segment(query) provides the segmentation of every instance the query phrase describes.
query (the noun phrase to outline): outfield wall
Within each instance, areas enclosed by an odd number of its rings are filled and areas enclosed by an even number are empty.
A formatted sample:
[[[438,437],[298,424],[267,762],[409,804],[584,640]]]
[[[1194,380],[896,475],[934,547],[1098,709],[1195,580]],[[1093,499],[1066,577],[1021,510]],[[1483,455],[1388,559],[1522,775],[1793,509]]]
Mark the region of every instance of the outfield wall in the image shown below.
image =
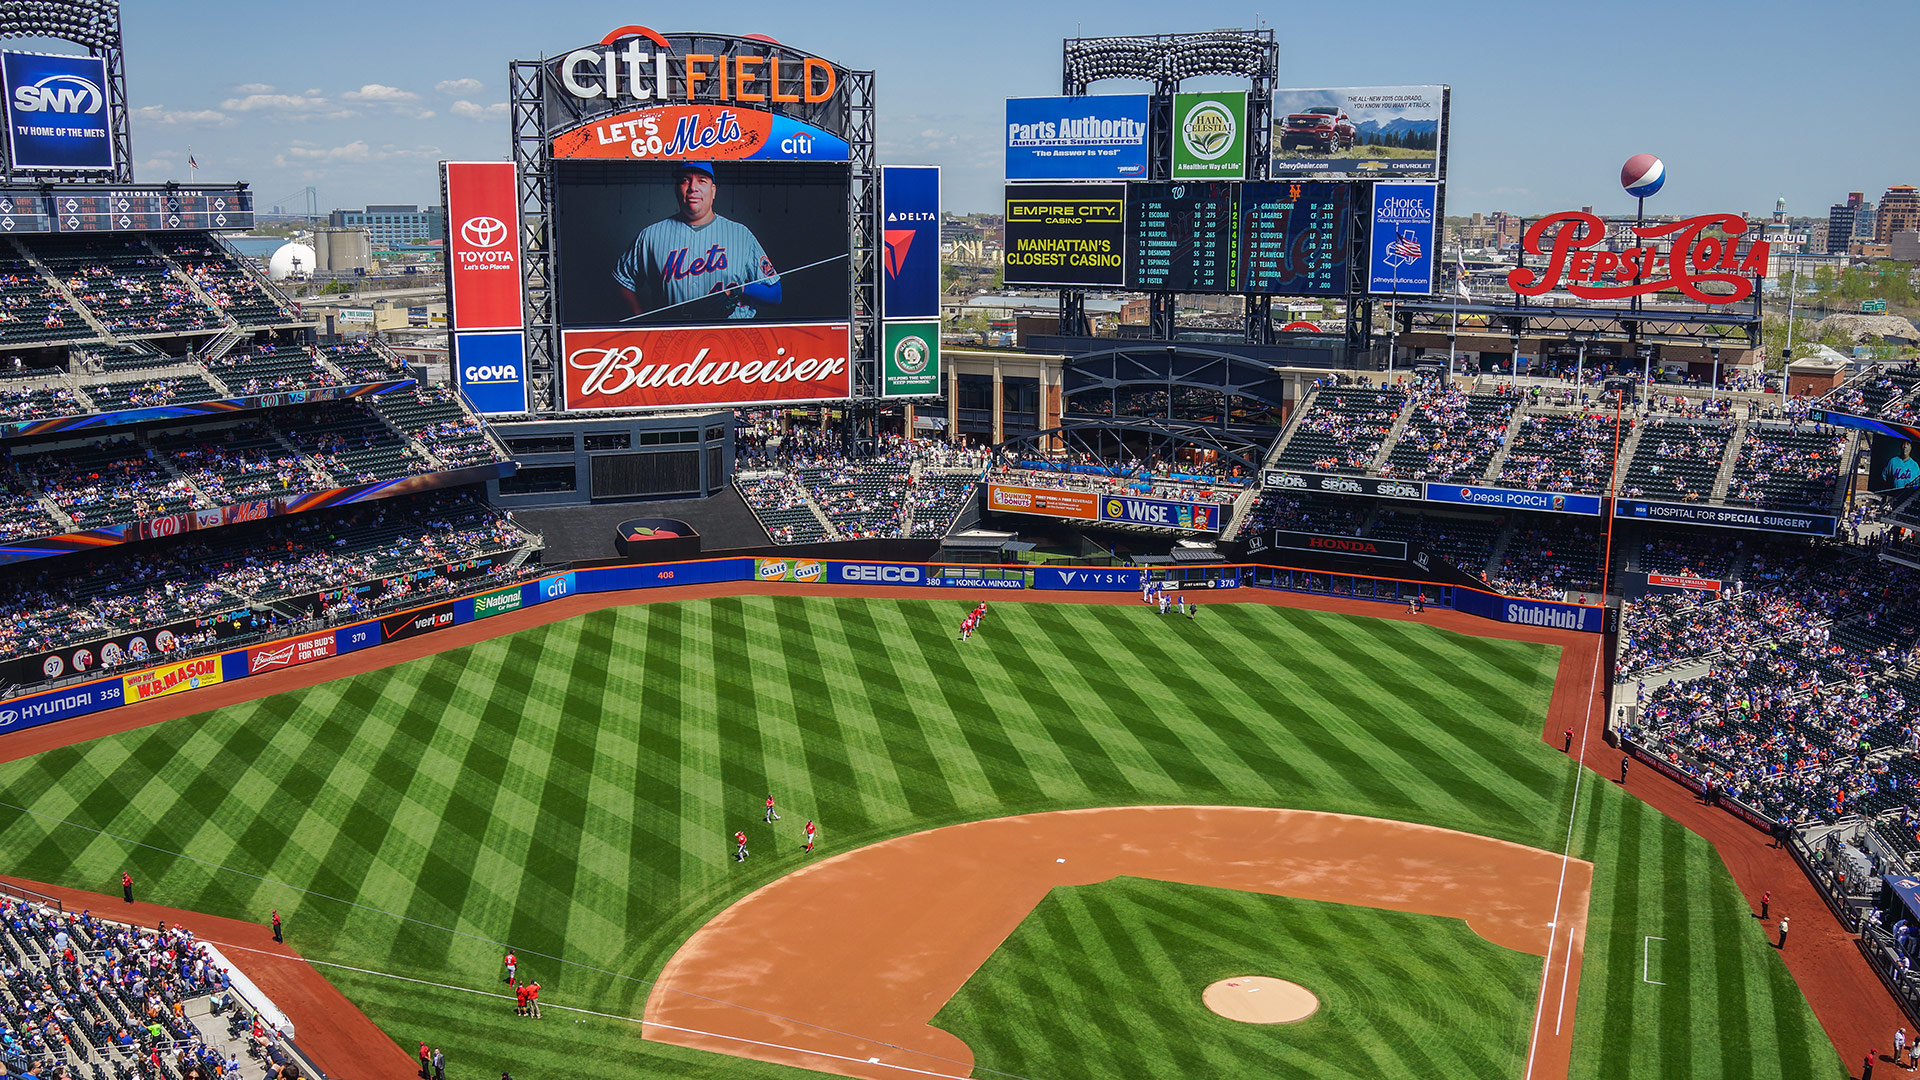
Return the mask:
[[[346,625],[206,655],[0,701],[0,734],[208,687],[427,634],[575,595],[718,583],[776,582],[948,589],[983,593],[1000,591],[1139,592],[1146,580],[1164,581],[1177,590],[1236,588],[1245,585],[1352,598],[1400,601],[1414,590],[1425,589],[1430,605],[1450,608],[1494,621],[1600,633],[1605,612],[1597,607],[1511,598],[1461,587],[1284,567],[1220,564],[1155,567],[1069,567],[851,561],[786,557],[727,557],[684,562],[588,568],[563,572]]]

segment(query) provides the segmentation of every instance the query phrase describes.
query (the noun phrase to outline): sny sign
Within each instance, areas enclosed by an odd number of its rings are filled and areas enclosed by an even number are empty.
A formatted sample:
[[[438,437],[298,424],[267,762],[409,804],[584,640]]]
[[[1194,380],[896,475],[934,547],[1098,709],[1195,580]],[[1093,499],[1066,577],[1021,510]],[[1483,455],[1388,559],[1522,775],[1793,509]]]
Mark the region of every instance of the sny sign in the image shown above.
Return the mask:
[[[1517,294],[1539,296],[1561,287],[1578,299],[1615,300],[1675,289],[1690,300],[1710,304],[1730,304],[1748,298],[1768,271],[1769,244],[1755,239],[1743,259],[1736,253],[1737,238],[1749,228],[1745,217],[1732,214],[1701,215],[1679,221],[1633,226],[1630,233],[1642,241],[1667,240],[1665,245],[1650,243],[1616,252],[1587,250],[1602,245],[1607,240],[1607,225],[1595,214],[1577,211],[1553,214],[1530,225],[1523,238],[1524,252],[1549,259],[1544,271],[1520,266],[1508,273],[1508,284]],[[1709,293],[1700,287],[1709,283],[1728,286],[1729,292]]]

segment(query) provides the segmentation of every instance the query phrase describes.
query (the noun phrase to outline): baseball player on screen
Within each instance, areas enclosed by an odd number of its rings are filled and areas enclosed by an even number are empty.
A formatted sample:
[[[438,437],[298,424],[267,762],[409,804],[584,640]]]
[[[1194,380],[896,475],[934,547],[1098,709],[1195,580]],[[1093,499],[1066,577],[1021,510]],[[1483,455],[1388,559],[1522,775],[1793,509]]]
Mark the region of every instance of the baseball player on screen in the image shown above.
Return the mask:
[[[613,273],[635,317],[654,315],[673,308],[676,321],[710,319],[754,319],[762,307],[780,304],[782,292],[779,276],[755,235],[747,227],[714,212],[718,189],[711,163],[700,161],[681,162],[675,179],[679,212],[640,231],[629,251],[618,260]]]

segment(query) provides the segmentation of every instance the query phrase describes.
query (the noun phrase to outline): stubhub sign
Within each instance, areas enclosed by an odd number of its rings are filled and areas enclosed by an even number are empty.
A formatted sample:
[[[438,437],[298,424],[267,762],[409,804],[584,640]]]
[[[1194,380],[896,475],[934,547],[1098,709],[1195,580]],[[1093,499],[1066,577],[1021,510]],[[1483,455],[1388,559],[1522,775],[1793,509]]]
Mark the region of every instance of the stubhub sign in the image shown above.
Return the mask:
[[[501,332],[462,332],[454,336],[454,366],[459,388],[475,411],[483,415],[523,414],[528,411],[523,331],[516,330]]]

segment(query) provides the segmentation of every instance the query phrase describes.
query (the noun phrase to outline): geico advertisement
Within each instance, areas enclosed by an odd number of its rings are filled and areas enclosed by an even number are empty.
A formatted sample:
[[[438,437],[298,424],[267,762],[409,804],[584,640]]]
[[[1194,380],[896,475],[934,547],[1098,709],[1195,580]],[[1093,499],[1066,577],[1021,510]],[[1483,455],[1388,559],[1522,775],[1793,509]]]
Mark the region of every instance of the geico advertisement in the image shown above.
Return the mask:
[[[214,655],[143,671],[124,677],[126,702],[134,703],[168,695],[180,691],[215,685],[222,681],[221,657]]]
[[[1121,286],[1124,282],[1125,185],[1118,184],[1083,184],[1069,185],[1017,184],[1005,188],[1005,283],[1029,285],[1094,285]]]
[[[446,165],[447,217],[450,240],[449,260],[453,326],[459,329],[517,329],[523,326],[518,203],[514,165],[509,162],[451,162]]]
[[[843,399],[852,395],[849,323],[786,326],[734,325],[664,329],[570,330],[563,332],[565,404],[568,409],[644,409],[665,407],[743,405]]]

